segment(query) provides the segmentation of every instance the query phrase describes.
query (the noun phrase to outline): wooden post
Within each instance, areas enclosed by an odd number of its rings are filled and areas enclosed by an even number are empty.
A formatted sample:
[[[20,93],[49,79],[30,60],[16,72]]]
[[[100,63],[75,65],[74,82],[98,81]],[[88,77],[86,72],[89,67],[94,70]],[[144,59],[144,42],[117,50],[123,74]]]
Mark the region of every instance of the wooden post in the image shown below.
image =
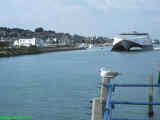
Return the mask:
[[[105,101],[108,95],[108,88],[105,87],[104,84],[110,83],[111,78],[109,77],[102,77],[102,82],[100,96],[100,103],[102,104],[103,108],[102,107],[103,111],[102,109],[103,113],[104,115],[105,107]]]
[[[107,97],[108,93],[108,88],[106,88],[104,84],[109,83],[111,80],[112,79],[116,77],[117,75],[118,74],[114,75],[114,72],[103,70],[105,69],[101,69],[102,85],[101,83],[100,97],[96,98],[93,99],[92,108],[92,113],[91,120],[104,120],[105,105],[105,101]]]
[[[103,104],[101,104],[100,99],[101,98],[94,98],[92,105],[92,113],[91,120],[104,120],[104,115],[101,113],[103,113],[102,109],[103,111]]]
[[[109,83],[112,77],[103,76],[102,79],[102,81],[100,93],[100,97],[99,98],[95,98],[93,101],[92,106],[92,115],[91,120],[104,120],[105,105],[105,101],[107,97],[108,93],[108,89],[104,86],[104,83]]]
[[[160,72],[158,72],[158,84],[160,84]]]
[[[149,105],[148,108],[148,115],[150,118],[153,117],[154,114],[153,109],[153,105]],[[153,87],[149,87],[149,94],[148,98],[149,96],[149,101],[150,103],[153,102]],[[153,85],[153,74],[152,74],[149,79],[149,83]]]

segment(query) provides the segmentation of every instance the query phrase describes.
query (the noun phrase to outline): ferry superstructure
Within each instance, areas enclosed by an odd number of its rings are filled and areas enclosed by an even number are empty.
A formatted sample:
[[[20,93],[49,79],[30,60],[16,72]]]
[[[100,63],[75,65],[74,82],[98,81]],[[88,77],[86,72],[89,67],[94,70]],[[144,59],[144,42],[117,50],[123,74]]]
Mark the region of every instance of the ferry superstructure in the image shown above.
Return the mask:
[[[114,38],[113,45],[113,46],[112,50],[115,51],[129,51],[133,48],[137,48],[143,50],[152,50],[153,48],[152,41],[148,33],[141,33],[134,32],[130,33],[123,33],[119,35],[120,36]]]

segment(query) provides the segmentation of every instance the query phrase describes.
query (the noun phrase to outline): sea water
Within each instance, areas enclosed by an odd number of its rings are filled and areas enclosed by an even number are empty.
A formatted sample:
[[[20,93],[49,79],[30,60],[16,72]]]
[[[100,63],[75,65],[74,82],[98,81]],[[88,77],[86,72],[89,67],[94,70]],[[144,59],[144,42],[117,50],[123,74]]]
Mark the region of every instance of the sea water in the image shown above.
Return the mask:
[[[33,120],[90,120],[91,118],[90,100],[99,95],[98,83],[101,79],[99,71],[101,67],[106,67],[106,69],[122,73],[118,77],[111,81],[114,83],[148,83],[149,76],[153,73],[154,78],[154,82],[157,83],[158,70],[160,70],[160,51],[149,51],[141,52],[137,51],[131,52],[111,52],[110,46],[105,48],[96,48],[85,50],[65,52],[56,52],[44,54],[20,56],[16,57],[0,58],[0,92],[1,90],[0,99],[0,115],[13,116],[32,116]],[[116,100],[129,101],[148,101],[148,88],[116,88],[115,92],[112,99]],[[120,105],[116,105],[112,115],[116,118],[133,118],[144,119],[148,118],[147,113],[147,106],[138,106]],[[154,101],[160,101],[160,91],[158,88],[154,88]],[[155,115],[155,120],[159,120],[160,108],[158,107],[154,107]]]

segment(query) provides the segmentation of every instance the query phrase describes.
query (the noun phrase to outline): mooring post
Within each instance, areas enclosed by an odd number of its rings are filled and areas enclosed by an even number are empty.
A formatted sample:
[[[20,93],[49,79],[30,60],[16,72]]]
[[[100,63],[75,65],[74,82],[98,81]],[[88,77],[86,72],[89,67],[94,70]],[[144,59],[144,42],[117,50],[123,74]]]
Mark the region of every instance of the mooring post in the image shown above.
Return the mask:
[[[104,120],[104,117],[102,113],[103,113],[102,108],[102,104],[100,102],[100,98],[98,97],[96,98],[94,98],[92,104],[92,113],[91,120]]]
[[[103,76],[102,79],[101,89],[100,94],[101,103],[104,103],[107,97],[108,93],[108,89],[107,86],[106,88],[104,84],[110,83],[111,77]]]
[[[106,68],[102,68],[100,69],[101,73],[100,74],[102,78],[101,90],[100,95],[101,103],[104,103],[105,102],[108,95],[108,88],[104,85],[107,84],[111,82],[111,79],[115,78],[118,74],[119,76],[119,73],[118,72],[114,72],[107,70],[104,69]]]
[[[102,112],[103,115],[105,111],[105,102],[109,93],[108,92],[108,88],[104,85],[109,83],[112,81],[110,80],[114,78],[118,75],[120,74],[118,72],[114,72],[107,70],[104,69],[106,68],[102,68],[100,69],[101,73],[100,74],[102,78],[102,82],[100,96],[100,102],[102,105],[102,110],[103,114]]]
[[[160,72],[158,72],[158,84],[160,84]]]
[[[148,115],[150,118],[153,117],[154,114],[153,109],[153,105],[151,103],[148,107]],[[149,87],[149,97],[148,95],[149,99],[148,97],[150,103],[153,102],[153,86],[151,87]],[[152,85],[153,85],[153,72],[149,79],[149,83]]]
[[[100,95],[100,102],[102,105],[102,113],[104,116],[105,108],[105,102],[107,98],[108,94],[108,88],[104,86],[106,85],[104,84],[110,83],[110,82],[112,78],[113,77],[109,76],[105,75],[106,76],[102,76],[102,81]]]
[[[105,104],[106,99],[108,94],[108,88],[106,88],[104,84],[109,83],[110,83],[111,79],[115,78],[118,74],[119,73],[115,72],[108,71],[103,68],[101,68],[100,71],[101,73],[100,74],[102,78],[100,94],[100,97],[96,98],[93,99],[92,108],[92,115],[91,120],[104,120]]]

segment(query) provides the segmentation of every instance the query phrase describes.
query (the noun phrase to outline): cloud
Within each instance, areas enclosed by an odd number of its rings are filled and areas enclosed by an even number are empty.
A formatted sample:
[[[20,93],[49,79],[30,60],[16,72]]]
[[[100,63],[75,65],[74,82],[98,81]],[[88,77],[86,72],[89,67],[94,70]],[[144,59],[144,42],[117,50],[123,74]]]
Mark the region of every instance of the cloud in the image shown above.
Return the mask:
[[[46,29],[51,29],[51,28],[57,31],[66,32],[76,33],[76,31],[78,31],[77,33],[82,31],[87,33],[87,30],[92,27],[95,21],[95,19],[93,15],[94,11],[91,11],[83,1],[81,2],[75,2],[75,0],[6,0],[3,5],[6,7],[2,8],[0,4],[0,11],[5,11],[3,16],[0,17],[0,22],[1,20],[0,26],[3,25],[8,25],[12,27],[20,26],[24,28],[33,28],[33,29],[40,26],[44,27]],[[5,6],[9,5],[9,9]]]
[[[149,29],[154,27],[158,28],[159,25],[152,23],[159,23],[159,18],[160,6],[159,8],[160,1],[158,0],[118,0],[5,0],[1,1],[0,8],[1,13],[0,20],[0,26],[16,27],[20,27],[29,29],[41,26],[47,29],[53,29],[57,31],[65,32],[78,33],[88,34],[92,32],[97,33],[101,33],[105,34],[113,32],[122,31],[122,32],[126,31],[133,26],[137,26],[140,30],[144,30]]]
[[[134,9],[138,9],[153,10],[158,8],[159,9],[160,9],[159,7],[160,1],[158,0],[147,0],[149,1],[145,0],[86,0],[86,1],[88,4],[90,6],[100,10],[107,11],[114,9],[114,8],[119,9],[129,9],[127,10]]]

